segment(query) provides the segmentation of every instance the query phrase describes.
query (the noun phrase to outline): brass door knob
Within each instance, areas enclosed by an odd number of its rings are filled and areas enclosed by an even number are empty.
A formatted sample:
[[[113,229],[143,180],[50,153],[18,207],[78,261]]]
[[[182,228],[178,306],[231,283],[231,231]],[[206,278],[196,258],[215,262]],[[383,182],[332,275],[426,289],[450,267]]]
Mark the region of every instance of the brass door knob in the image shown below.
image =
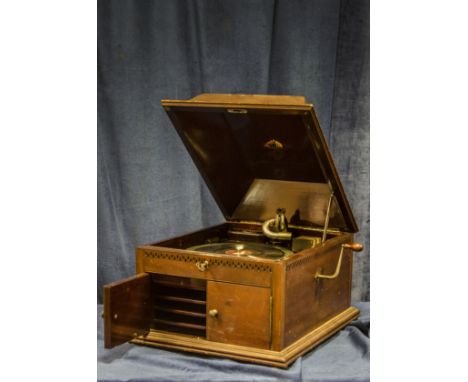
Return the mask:
[[[214,318],[217,318],[218,317],[218,313],[217,309],[211,309],[213,310],[209,310],[209,315]]]

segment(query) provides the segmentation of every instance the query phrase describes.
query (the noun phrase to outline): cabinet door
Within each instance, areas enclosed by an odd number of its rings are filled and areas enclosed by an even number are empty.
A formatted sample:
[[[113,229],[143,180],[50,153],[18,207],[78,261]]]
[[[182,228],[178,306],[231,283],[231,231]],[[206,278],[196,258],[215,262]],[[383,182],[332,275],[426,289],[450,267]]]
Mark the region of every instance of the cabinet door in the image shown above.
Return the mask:
[[[271,305],[270,288],[255,287],[228,283],[209,281],[207,287],[207,339],[213,341],[262,348],[270,348],[271,326]]]
[[[149,330],[151,322],[150,285],[150,274],[144,273],[110,284],[104,286],[104,339],[106,348],[110,348],[128,341],[137,336],[147,334]]]

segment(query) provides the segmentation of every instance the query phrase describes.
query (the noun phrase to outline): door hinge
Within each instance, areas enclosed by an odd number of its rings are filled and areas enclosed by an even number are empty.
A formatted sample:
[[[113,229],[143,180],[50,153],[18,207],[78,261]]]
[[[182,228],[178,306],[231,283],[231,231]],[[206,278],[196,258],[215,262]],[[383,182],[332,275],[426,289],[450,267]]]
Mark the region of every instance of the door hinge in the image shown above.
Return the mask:
[[[271,350],[272,342],[272,326],[273,322],[272,313],[273,297],[271,295],[270,297],[269,306],[270,310],[269,319],[269,347]]]

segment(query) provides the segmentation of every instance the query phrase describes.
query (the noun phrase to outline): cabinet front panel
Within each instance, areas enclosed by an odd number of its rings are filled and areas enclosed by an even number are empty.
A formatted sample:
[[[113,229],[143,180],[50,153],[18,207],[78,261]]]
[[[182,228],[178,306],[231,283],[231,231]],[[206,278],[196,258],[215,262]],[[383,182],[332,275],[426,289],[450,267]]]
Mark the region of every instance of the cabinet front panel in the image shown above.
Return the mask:
[[[221,256],[223,257],[201,255],[172,249],[157,249],[149,247],[143,247],[138,249],[137,254],[138,271],[144,272],[164,274],[174,276],[240,283],[247,285],[252,285],[266,287],[271,286],[271,278],[272,270],[270,265],[257,261],[243,261],[238,259],[234,256]]]
[[[213,341],[260,348],[266,349],[270,347],[271,329],[271,298],[270,288],[255,287],[228,283],[209,281],[207,284],[207,339]]]

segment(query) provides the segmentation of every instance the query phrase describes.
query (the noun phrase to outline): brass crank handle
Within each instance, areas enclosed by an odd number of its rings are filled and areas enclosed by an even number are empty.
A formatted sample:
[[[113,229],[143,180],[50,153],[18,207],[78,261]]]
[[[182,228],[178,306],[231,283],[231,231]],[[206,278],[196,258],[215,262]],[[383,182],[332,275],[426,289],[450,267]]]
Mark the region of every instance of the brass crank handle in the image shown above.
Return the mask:
[[[207,270],[209,263],[208,259],[203,261],[197,261],[196,263],[196,267],[197,267],[199,271],[203,272]]]
[[[363,245],[358,243],[345,243],[347,244],[342,244],[340,253],[335,272],[331,275],[320,274],[321,269],[319,268],[316,273],[315,275],[315,279],[317,280],[321,278],[328,279],[332,279],[336,278],[339,274],[341,269],[341,264],[344,250],[347,249],[351,249],[352,251],[359,252],[363,250]]]

